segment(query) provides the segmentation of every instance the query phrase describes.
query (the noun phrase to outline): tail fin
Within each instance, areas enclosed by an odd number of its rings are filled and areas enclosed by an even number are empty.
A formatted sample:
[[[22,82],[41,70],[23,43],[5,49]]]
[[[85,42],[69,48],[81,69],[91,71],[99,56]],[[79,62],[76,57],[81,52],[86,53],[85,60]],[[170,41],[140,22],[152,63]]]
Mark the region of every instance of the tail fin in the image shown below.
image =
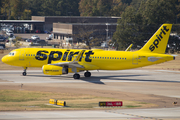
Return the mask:
[[[145,52],[158,53],[162,54],[166,52],[165,51],[167,46],[168,41],[172,26],[172,24],[163,24],[156,32],[143,47],[143,49],[142,47],[139,51]]]

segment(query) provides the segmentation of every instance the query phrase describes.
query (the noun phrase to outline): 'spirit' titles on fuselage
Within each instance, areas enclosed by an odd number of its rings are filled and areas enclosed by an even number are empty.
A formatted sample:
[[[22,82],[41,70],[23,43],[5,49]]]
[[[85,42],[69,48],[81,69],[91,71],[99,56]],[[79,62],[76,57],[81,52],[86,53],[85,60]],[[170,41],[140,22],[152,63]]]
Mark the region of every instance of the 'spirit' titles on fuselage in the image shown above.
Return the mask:
[[[35,58],[36,60],[40,60],[41,61],[49,59],[48,60],[48,64],[51,64],[52,61],[57,61],[61,60],[62,57],[62,61],[67,61],[65,60],[69,61],[72,61],[73,56],[78,55],[80,51],[74,51],[66,50],[64,53],[64,55],[62,51],[50,51],[50,52],[46,50],[39,50],[36,54]],[[86,62],[91,62],[92,60],[91,58],[90,60],[90,55],[92,55],[95,53],[92,51],[87,51],[89,52],[84,52],[82,53],[80,58],[79,61],[79,63],[82,59],[83,54],[85,53],[86,56],[85,59]]]

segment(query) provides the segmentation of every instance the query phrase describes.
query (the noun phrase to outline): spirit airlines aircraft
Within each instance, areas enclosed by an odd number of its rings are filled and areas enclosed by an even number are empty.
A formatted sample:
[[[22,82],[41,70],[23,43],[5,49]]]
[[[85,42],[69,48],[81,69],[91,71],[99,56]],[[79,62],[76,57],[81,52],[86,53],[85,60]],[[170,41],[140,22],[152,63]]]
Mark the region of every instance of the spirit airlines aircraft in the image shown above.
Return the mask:
[[[172,24],[163,24],[149,40],[140,50],[132,52],[127,50],[125,51],[115,51],[93,50],[71,49],[58,49],[36,48],[26,48],[16,49],[12,51],[7,55],[2,58],[2,62],[10,65],[23,67],[24,69],[23,75],[26,76],[26,69],[29,67],[41,67],[44,74],[49,75],[58,75],[67,74],[72,72],[76,74],[72,75],[74,79],[80,79],[80,75],[77,73],[81,71],[86,71],[84,74],[85,77],[91,77],[89,70],[121,70],[135,68],[150,65],[156,64],[168,61],[175,59],[175,57],[171,55],[164,54],[165,52],[170,33],[171,32]]]

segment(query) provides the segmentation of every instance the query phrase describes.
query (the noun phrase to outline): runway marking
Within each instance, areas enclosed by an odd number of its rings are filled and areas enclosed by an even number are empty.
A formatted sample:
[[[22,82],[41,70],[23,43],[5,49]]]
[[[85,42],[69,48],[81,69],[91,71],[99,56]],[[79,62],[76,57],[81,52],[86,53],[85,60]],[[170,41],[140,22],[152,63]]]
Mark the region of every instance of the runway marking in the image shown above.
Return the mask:
[[[147,119],[161,120],[163,119],[154,118],[152,117],[148,117],[137,115],[125,113],[116,112],[110,111],[106,111],[104,112],[115,113],[125,115],[127,115],[140,118]],[[132,119],[132,118],[131,117],[131,119]]]

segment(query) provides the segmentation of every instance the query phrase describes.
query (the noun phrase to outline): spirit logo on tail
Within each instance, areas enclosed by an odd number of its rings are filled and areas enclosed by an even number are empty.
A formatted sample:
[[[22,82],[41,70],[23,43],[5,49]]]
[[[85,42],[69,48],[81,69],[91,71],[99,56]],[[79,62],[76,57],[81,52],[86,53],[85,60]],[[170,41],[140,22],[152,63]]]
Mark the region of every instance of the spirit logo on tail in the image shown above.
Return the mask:
[[[151,52],[155,50],[157,47],[158,49],[158,45],[161,40],[162,38],[163,40],[163,35],[167,35],[165,34],[170,30],[166,27],[168,26],[163,26],[163,30],[162,28],[161,31],[159,35],[156,35],[157,39],[155,39],[153,43],[149,48],[151,51]]]

